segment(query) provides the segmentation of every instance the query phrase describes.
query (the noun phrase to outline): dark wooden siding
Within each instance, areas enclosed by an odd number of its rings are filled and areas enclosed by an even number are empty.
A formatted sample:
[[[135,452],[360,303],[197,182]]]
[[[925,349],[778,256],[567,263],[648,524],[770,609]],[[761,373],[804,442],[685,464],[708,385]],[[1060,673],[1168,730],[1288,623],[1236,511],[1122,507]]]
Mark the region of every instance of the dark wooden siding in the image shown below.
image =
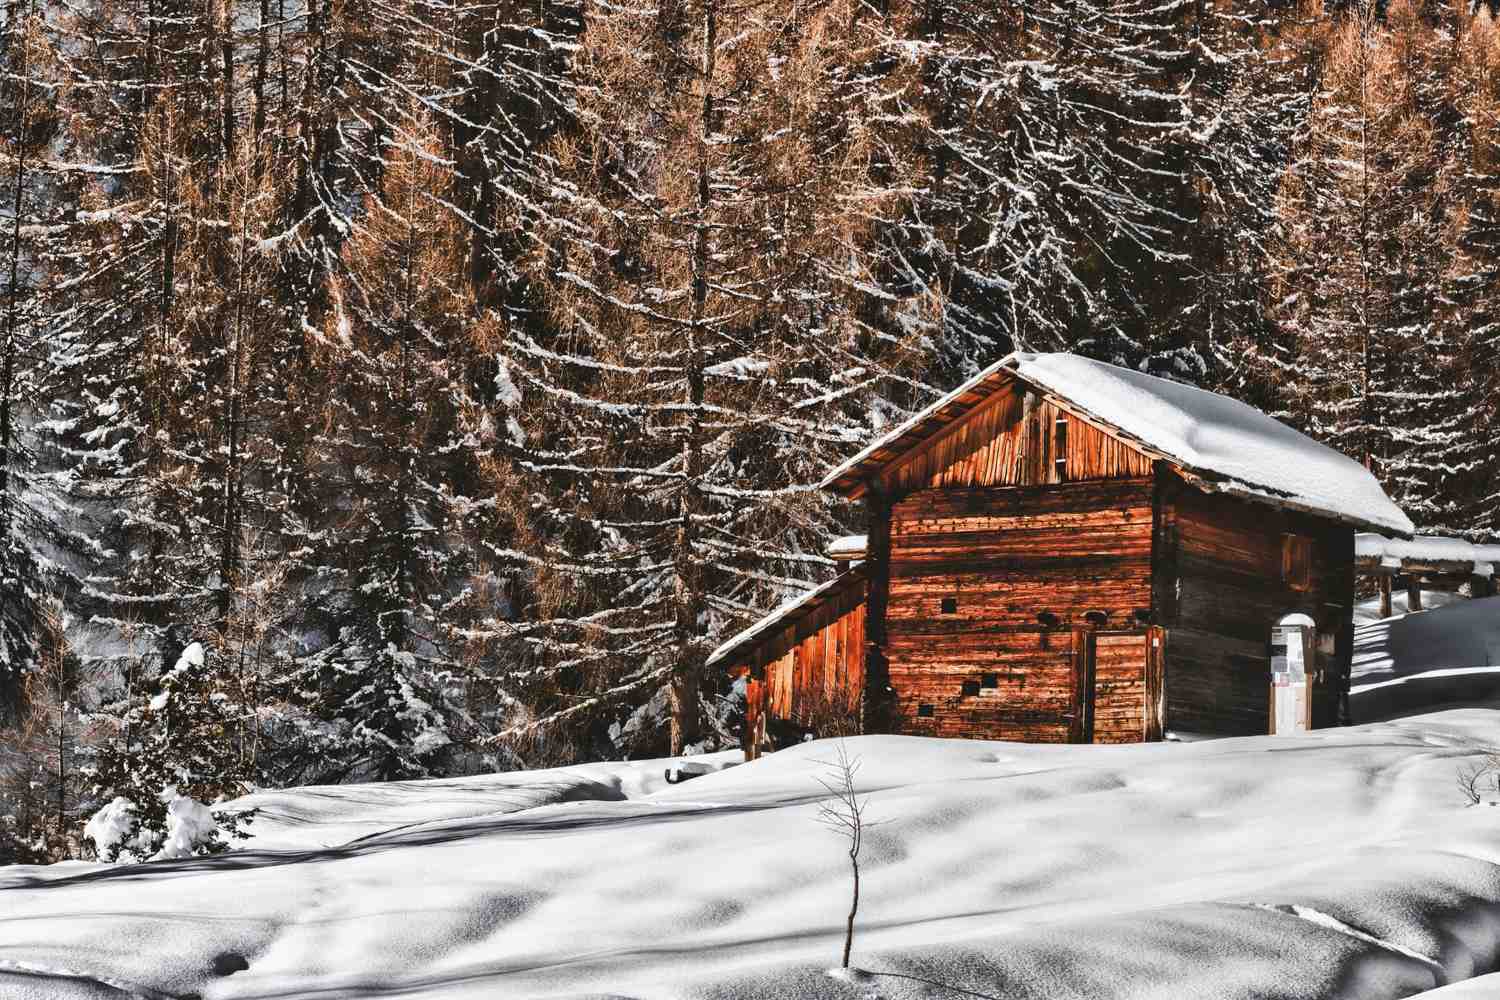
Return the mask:
[[[1152,484],[1149,478],[1019,487],[924,489],[905,496],[892,507],[885,656],[895,700],[893,726],[900,733],[1056,742],[1068,740],[1074,688],[1073,630],[1092,609],[1107,612],[1109,622],[1126,626],[1151,607]],[[1057,616],[1049,626],[1037,621],[1042,611]]]
[[[1338,699],[1352,639],[1353,529],[1333,522],[1217,494],[1205,494],[1168,477],[1159,498],[1157,559],[1154,582],[1159,620],[1169,627],[1166,674],[1168,728],[1219,734],[1261,734],[1269,729],[1269,643],[1272,626],[1286,613],[1305,612],[1317,623],[1319,639],[1312,707],[1314,727],[1332,726],[1338,722]],[[1304,555],[1293,561],[1293,579],[1288,580],[1288,535],[1308,539]]]

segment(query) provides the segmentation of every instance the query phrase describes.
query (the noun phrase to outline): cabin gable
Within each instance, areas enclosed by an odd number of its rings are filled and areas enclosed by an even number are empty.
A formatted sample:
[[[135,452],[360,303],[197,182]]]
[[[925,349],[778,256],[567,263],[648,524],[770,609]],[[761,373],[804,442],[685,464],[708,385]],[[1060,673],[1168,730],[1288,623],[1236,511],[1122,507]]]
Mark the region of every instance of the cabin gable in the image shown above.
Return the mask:
[[[1068,409],[1062,401],[1036,391],[1014,378],[991,389],[991,395],[915,446],[893,457],[871,484],[875,491],[894,498],[917,490],[998,486],[1044,485],[1086,480],[1136,478],[1151,475],[1152,457],[1135,444],[1124,441],[1106,429]]]

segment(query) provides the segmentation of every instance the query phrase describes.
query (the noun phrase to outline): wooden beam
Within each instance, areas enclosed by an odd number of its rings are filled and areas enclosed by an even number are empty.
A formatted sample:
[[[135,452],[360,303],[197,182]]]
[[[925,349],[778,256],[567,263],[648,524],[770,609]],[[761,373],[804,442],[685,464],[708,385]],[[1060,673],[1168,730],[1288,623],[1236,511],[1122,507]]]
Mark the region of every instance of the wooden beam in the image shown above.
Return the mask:
[[[888,705],[889,672],[885,652],[887,637],[886,619],[889,594],[892,509],[889,498],[872,490],[865,497],[867,540],[865,571],[867,582],[864,628],[865,652],[864,679],[864,716],[862,723],[864,732],[880,732],[886,729]]]

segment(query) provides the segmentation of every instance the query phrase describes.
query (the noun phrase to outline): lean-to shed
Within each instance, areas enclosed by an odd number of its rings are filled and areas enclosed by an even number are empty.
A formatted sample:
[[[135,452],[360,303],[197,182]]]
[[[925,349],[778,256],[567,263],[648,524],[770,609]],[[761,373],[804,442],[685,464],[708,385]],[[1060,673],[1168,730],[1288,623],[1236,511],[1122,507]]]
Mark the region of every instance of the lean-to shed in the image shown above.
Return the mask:
[[[1356,530],[1409,538],[1413,527],[1364,467],[1237,400],[1068,354],[1012,354],[896,428],[832,472],[822,485],[866,507],[867,538],[841,540],[835,558],[852,568],[823,588],[777,611],[713,652],[709,666],[748,676],[753,715],[795,719],[801,705],[840,699],[859,706],[864,731],[1056,742],[1129,742],[1160,739],[1166,731],[1247,735],[1329,725],[1342,719],[1351,647]]]

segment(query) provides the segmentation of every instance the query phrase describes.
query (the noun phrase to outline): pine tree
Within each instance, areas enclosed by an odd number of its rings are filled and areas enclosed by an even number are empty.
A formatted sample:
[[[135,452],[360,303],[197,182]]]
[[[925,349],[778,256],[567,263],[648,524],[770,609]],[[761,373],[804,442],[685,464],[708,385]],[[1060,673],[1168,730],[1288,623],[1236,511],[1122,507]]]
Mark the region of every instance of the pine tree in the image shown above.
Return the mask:
[[[940,303],[943,318],[934,346],[942,366],[935,376],[945,384],[1013,349],[1076,349],[1127,362],[1152,354],[1153,316],[1186,263],[1174,240],[1188,221],[1179,215],[1187,169],[1180,130],[1187,110],[1173,79],[1182,60],[1177,23],[1189,8],[1187,3],[999,4],[953,0],[915,0],[892,5],[885,47],[902,85],[888,88],[911,109],[902,121],[912,123],[902,156],[921,168],[902,236],[904,271],[892,275],[893,289]]]
[[[59,126],[57,104],[62,91],[53,35],[33,4],[13,7],[0,28],[0,117],[6,124],[0,147],[5,252],[0,282],[0,389],[0,724],[20,712],[23,675],[37,664],[41,641],[43,574],[37,549],[43,541],[56,543],[56,511],[39,505],[34,499],[44,487],[37,477],[27,424],[37,416],[39,320],[35,291],[38,275],[35,243],[25,233],[34,224],[46,193],[45,156]]]
[[[457,682],[449,632],[471,557],[460,516],[475,477],[472,455],[459,434],[457,412],[469,395],[460,350],[478,313],[461,262],[466,244],[450,207],[453,178],[437,144],[430,121],[414,111],[388,140],[379,195],[369,199],[343,254],[343,272],[331,289],[333,303],[318,360],[324,382],[341,387],[322,417],[314,447],[323,483],[336,487],[337,506],[321,547],[319,573],[313,578],[310,622],[327,640],[300,658],[291,680],[314,713],[336,722],[349,738],[330,766],[387,780],[433,774],[461,722],[453,700]]]
[[[169,833],[169,807],[177,794],[211,806],[246,793],[254,778],[237,723],[240,707],[221,668],[200,642],[190,643],[175,660],[175,666],[156,677],[149,700],[144,691],[123,716],[121,731],[100,749],[93,775],[93,795],[98,801],[126,800],[132,829],[102,852],[103,860],[114,861],[127,849],[138,861],[160,852]],[[228,847],[225,837],[247,836],[242,827],[253,819],[253,810],[219,809],[213,811],[220,832],[199,849],[201,853],[214,853]]]

